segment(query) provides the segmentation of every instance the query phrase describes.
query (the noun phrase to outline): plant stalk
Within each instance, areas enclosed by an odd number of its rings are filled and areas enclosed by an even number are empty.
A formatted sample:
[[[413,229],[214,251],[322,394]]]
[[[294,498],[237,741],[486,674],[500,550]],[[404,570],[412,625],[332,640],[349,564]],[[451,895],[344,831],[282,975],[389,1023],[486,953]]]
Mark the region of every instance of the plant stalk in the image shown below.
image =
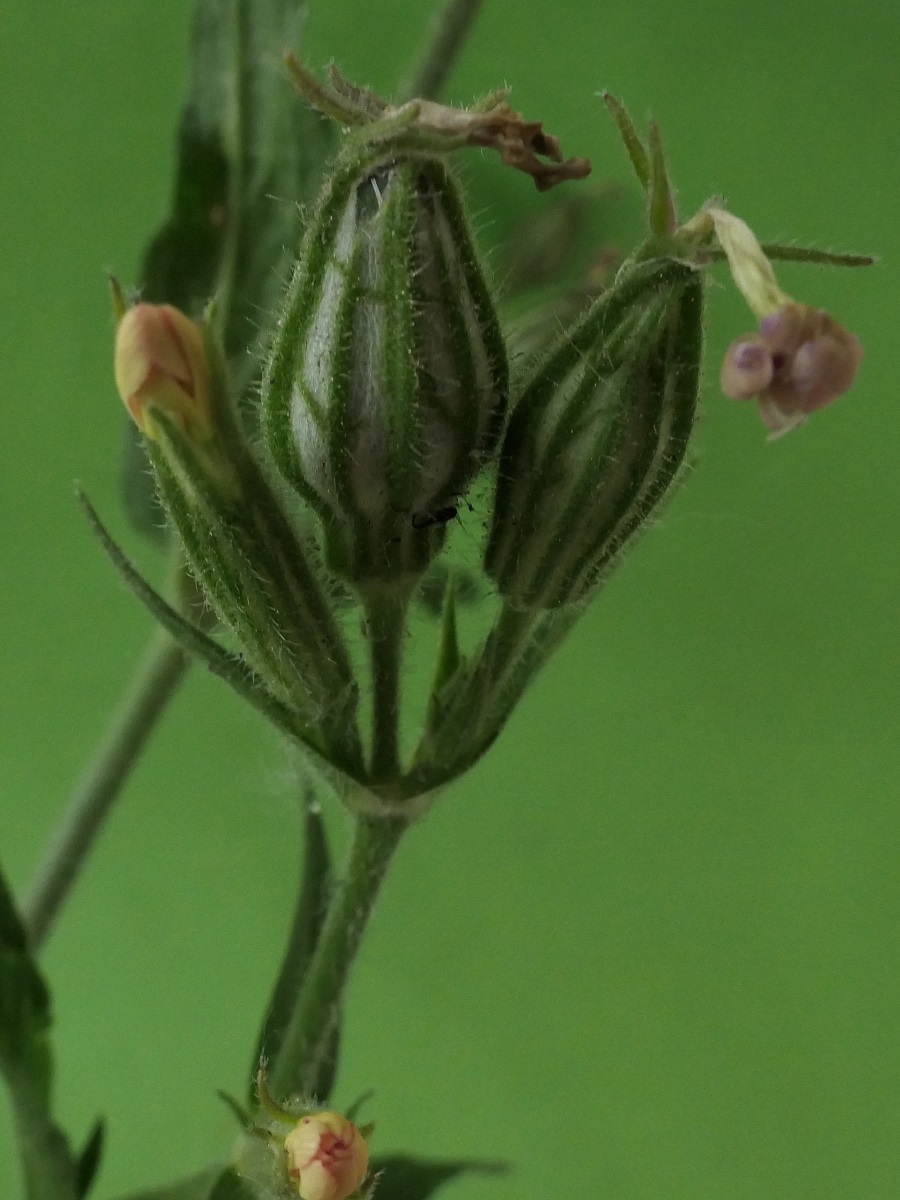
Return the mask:
[[[320,1066],[340,1017],[341,1000],[360,941],[386,870],[408,822],[402,818],[358,818],[345,872],[335,889],[303,987],[276,1060],[270,1067],[269,1079],[274,1096],[283,1099],[298,1093],[308,1095],[313,1089]]]
[[[87,858],[117,797],[135,765],[158,720],[185,674],[189,657],[168,635],[156,632],[103,739],[73,793],[59,825],[26,893],[22,906],[24,921],[33,951],[37,951],[46,939],[84,865]]]
[[[482,4],[482,0],[446,0],[432,20],[422,53],[402,93],[402,99],[437,99],[460,53]]]

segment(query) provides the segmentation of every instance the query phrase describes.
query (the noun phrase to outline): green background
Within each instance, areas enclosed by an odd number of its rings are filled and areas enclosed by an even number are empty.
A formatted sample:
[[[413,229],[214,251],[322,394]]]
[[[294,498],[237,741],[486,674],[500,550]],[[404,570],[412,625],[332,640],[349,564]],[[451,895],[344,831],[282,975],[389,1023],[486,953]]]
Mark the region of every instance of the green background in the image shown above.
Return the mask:
[[[753,323],[730,287],[714,287],[697,468],[659,527],[647,536],[536,684],[492,754],[407,838],[364,947],[349,1001],[339,1103],[374,1085],[378,1148],[510,1160],[509,1177],[459,1184],[459,1198],[611,1196],[618,1200],[885,1200],[900,1194],[900,914],[896,704],[898,650],[897,293],[900,9],[886,0],[604,0],[488,0],[449,93],[460,102],[506,81],[517,106],[593,161],[597,178],[627,178],[626,163],[595,93],[606,86],[661,123],[685,213],[718,192],[763,235],[880,254],[871,272],[782,271],[785,289],[836,314],[863,339],[867,354],[855,391],[795,435],[768,446],[753,409],[723,400],[715,380],[725,345]],[[1,600],[0,853],[14,884],[22,886],[149,633],[148,618],[122,590],[72,502],[72,480],[80,479],[149,571],[157,567],[115,513],[121,416],[112,384],[105,269],[132,280],[140,249],[168,201],[171,137],[182,89],[188,5],[180,0],[5,0],[0,13],[0,367]],[[98,1112],[110,1115],[110,1140],[97,1200],[204,1166],[233,1136],[216,1087],[239,1091],[293,896],[298,821],[277,739],[218,684],[197,671],[167,715],[44,956],[55,992],[59,1114],[79,1141]],[[319,0],[308,27],[307,56],[319,68],[333,55],[350,77],[390,91],[425,25],[423,6],[412,0]],[[465,172],[486,243],[543,203],[529,183],[474,155]],[[18,1195],[5,1100],[0,1102],[0,1197]],[[622,229],[634,228],[633,200],[621,201]]]

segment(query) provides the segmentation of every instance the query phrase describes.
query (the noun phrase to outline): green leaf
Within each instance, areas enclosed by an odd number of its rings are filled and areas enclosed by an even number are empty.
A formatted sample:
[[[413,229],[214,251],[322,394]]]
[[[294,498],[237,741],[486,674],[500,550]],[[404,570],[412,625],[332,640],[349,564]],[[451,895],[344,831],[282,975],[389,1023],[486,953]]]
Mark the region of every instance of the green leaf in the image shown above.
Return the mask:
[[[105,1123],[101,1117],[95,1124],[78,1158],[76,1166],[76,1192],[80,1200],[87,1196],[95,1180],[101,1162],[105,1139]]]
[[[304,821],[303,856],[299,891],[287,944],[278,976],[269,1003],[251,1067],[251,1083],[247,1098],[252,1108],[256,1102],[255,1079],[261,1061],[276,1061],[321,931],[334,876],[324,823],[313,788],[308,784],[303,799]],[[338,1035],[336,1031],[332,1053],[327,1055],[311,1090],[321,1103],[327,1100],[332,1088],[336,1071]]]
[[[761,247],[765,256],[774,261],[784,261],[829,266],[839,266],[852,268],[876,265],[877,260],[874,256],[865,254],[836,252],[801,246],[776,243],[763,243]],[[728,261],[725,252],[716,248],[708,248],[702,253],[712,261]]]
[[[189,83],[176,140],[176,165],[170,213],[145,250],[139,281],[140,297],[151,303],[170,303],[194,316],[214,292],[224,249],[228,194],[228,169],[222,128],[228,93],[229,48],[222,19],[223,0],[197,0],[189,50]],[[143,441],[129,419],[125,422],[120,478],[124,510],[137,530],[158,544],[166,541],[166,524],[157,496]]]
[[[308,4],[303,0],[233,0],[213,6],[228,13],[219,18],[227,28],[229,45],[229,100],[223,131],[230,170],[227,235],[220,291],[224,317],[223,338],[241,398],[255,397],[259,357],[246,351],[267,347],[270,333],[264,322],[274,322],[280,299],[299,244],[302,227],[302,205],[313,197],[328,159],[334,154],[338,130],[299,99],[282,62],[286,50],[300,51]]]
[[[5,882],[0,875],[0,1070],[9,1088],[27,1200],[78,1200],[76,1165],[66,1138],[52,1118],[51,1109],[52,1062],[49,1039],[51,1016],[49,991],[28,950],[26,934]]]
[[[372,1165],[373,1172],[381,1173],[376,1192],[378,1200],[425,1200],[441,1187],[464,1174],[496,1175],[505,1173],[508,1169],[505,1164],[470,1160],[431,1160],[402,1155],[391,1155],[375,1160]]]
[[[306,0],[196,0],[189,53],[189,81],[176,141],[176,165],[170,214],[146,248],[140,279],[141,297],[153,303],[171,303],[193,315],[217,293],[224,341],[241,395],[252,396],[259,373],[258,356],[248,352],[266,346],[269,334],[264,322],[272,320],[301,234],[301,204],[312,196],[334,144],[335,130],[299,101],[281,63],[285,49],[299,49],[301,28],[307,9]],[[159,542],[164,523],[141,440],[128,428],[122,461],[122,496],[127,513],[139,531]]]
[[[217,1189],[221,1186],[227,1189],[236,1177],[232,1169],[219,1164],[182,1180],[138,1193],[130,1193],[124,1200],[214,1200],[230,1200],[229,1194],[226,1190],[219,1193]],[[230,1194],[236,1200],[243,1195],[234,1191]],[[244,1195],[252,1198],[252,1193],[248,1192]]]

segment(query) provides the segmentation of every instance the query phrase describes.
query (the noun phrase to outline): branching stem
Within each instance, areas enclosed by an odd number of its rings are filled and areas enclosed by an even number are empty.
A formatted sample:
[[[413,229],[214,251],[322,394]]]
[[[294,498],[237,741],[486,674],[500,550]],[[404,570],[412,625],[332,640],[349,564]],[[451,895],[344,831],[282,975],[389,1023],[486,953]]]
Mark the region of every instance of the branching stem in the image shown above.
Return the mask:
[[[308,1094],[313,1087],[340,1013],[341,1000],[354,958],[386,870],[408,822],[403,819],[359,818],[357,822],[345,872],[335,889],[300,996],[276,1059],[268,1074],[274,1096],[284,1099],[297,1093]]]

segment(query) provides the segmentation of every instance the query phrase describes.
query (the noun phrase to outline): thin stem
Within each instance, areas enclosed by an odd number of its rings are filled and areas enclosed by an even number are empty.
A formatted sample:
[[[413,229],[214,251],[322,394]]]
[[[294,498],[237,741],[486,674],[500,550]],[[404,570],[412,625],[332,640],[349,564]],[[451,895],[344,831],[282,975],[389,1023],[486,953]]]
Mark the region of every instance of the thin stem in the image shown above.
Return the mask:
[[[188,664],[187,654],[168,636],[157,632],[101,742],[75,790],[52,841],[34,876],[23,903],[24,920],[33,950],[39,949],[50,931],[90,852],[108,814],[141,753],[159,718],[184,675]]]
[[[408,822],[402,819],[359,818],[357,822],[344,876],[335,889],[300,996],[269,1077],[274,1095],[283,1099],[295,1093],[310,1093],[339,1020],[341,1000],[355,955],[385,872]]]
[[[373,781],[382,782],[397,777],[400,772],[399,760],[400,672],[408,595],[405,591],[398,592],[388,588],[380,589],[372,588],[364,598],[371,660],[373,700],[370,776]]]
[[[443,5],[432,19],[421,56],[402,94],[402,99],[437,99],[459,55],[482,4],[482,0],[444,0]]]

